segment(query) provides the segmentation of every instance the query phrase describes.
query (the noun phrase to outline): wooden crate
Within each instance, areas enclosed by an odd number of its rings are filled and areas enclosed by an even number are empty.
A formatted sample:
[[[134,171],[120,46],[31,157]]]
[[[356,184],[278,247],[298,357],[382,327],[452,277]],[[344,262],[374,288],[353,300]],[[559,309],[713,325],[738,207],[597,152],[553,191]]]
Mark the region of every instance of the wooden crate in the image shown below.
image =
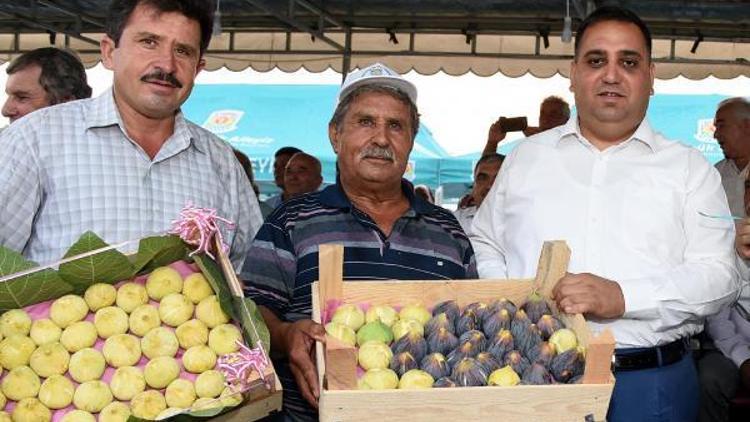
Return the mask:
[[[576,332],[580,342],[587,350],[584,376],[581,384],[570,384],[535,386],[438,388],[422,390],[356,390],[356,349],[327,336],[325,345],[317,343],[317,364],[321,388],[319,414],[321,421],[399,420],[436,422],[441,421],[493,420],[514,421],[600,421],[605,419],[614,383],[611,367],[615,339],[608,330],[597,336],[592,335],[582,315],[559,315],[564,324]],[[336,245],[320,245],[320,281],[313,284],[313,319],[320,322],[326,306],[344,303],[403,305],[416,302],[431,306],[445,300],[455,299],[461,308],[475,301],[489,301],[503,297],[521,305],[535,288],[548,299],[554,285],[566,272],[570,252],[563,241],[545,242],[535,279],[513,280],[419,281],[366,281],[342,282],[343,247]]]
[[[247,393],[243,404],[228,412],[211,419],[218,422],[246,422],[258,420],[266,417],[275,412],[281,411],[282,405],[282,387],[274,369],[273,364],[270,360],[270,352],[266,350],[269,355],[269,365],[264,374],[267,379],[272,379],[273,389],[269,391],[265,387],[259,375],[254,375],[250,382],[258,386]],[[223,248],[215,237],[215,251],[217,251],[217,260],[227,281],[228,286],[233,295],[240,297],[244,296],[241,283],[237,277],[232,264]]]

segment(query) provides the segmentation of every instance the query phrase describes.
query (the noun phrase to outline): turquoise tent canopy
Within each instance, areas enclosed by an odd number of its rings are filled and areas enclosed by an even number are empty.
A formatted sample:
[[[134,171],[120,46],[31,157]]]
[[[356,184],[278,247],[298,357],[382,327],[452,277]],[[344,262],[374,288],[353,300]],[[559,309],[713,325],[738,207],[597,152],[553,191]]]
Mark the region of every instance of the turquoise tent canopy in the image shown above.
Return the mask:
[[[335,108],[335,100],[339,87],[335,85],[252,85],[213,84],[209,85],[196,85],[189,99],[182,108],[188,118],[220,136],[251,159],[256,178],[266,189],[273,186],[273,157],[276,150],[285,146],[294,146],[322,160],[324,181],[330,183],[335,181],[335,156],[328,139],[328,122]],[[452,158],[433,137],[428,128],[422,125],[416,138],[405,177],[417,184],[425,184],[433,188],[445,183],[471,183],[473,158]]]

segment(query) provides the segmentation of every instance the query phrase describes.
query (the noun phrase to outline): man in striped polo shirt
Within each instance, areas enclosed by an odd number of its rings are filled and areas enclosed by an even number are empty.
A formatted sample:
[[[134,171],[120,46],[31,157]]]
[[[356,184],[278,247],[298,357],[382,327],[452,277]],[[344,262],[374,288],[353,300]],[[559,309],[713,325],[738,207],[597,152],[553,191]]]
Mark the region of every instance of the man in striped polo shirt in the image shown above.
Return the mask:
[[[382,64],[376,64],[348,75],[339,94],[339,103],[329,125],[329,138],[338,158],[340,175],[335,185],[290,200],[279,207],[268,217],[255,238],[242,271],[246,294],[258,304],[271,332],[272,350],[279,376],[285,390],[283,420],[316,420],[319,391],[316,370],[312,358],[314,342],[324,340],[324,328],[311,320],[311,283],[318,279],[318,245],[326,243],[344,244],[344,279],[356,280],[401,279],[464,279],[477,277],[473,250],[463,230],[450,212],[416,197],[411,184],[402,179],[419,125],[419,117],[416,106],[416,87]]]

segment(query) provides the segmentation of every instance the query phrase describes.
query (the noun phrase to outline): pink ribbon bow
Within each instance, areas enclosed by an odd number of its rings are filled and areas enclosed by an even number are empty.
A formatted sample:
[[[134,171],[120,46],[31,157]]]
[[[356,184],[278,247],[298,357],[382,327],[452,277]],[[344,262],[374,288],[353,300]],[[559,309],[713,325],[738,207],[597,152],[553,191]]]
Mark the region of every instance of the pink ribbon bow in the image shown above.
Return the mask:
[[[263,349],[261,341],[259,341],[256,348],[251,349],[238,340],[237,340],[240,350],[237,352],[224,355],[218,359],[218,369],[225,375],[225,379],[228,385],[235,388],[240,387],[237,391],[244,392],[249,390],[252,386],[250,382],[253,371],[257,371],[260,377],[266,384],[267,388],[270,388],[269,381],[265,376],[265,371],[269,364],[267,356]]]
[[[181,210],[179,219],[172,221],[172,227],[169,233],[177,235],[188,244],[198,247],[188,255],[192,256],[198,253],[205,253],[213,259],[215,258],[210,252],[212,236],[215,236],[226,252],[228,248],[223,239],[221,231],[219,228],[219,223],[224,223],[230,230],[236,226],[231,221],[217,215],[217,211],[213,209],[194,207],[190,202]]]

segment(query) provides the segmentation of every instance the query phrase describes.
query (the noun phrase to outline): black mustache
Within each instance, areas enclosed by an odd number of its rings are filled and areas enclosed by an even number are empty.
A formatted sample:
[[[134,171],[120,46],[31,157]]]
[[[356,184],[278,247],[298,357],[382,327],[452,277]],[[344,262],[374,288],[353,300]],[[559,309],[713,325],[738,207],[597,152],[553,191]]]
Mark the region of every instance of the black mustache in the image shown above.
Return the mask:
[[[173,73],[168,73],[158,69],[146,75],[141,78],[141,81],[145,82],[158,81],[162,82],[166,82],[176,88],[182,88],[183,84],[175,77]]]

